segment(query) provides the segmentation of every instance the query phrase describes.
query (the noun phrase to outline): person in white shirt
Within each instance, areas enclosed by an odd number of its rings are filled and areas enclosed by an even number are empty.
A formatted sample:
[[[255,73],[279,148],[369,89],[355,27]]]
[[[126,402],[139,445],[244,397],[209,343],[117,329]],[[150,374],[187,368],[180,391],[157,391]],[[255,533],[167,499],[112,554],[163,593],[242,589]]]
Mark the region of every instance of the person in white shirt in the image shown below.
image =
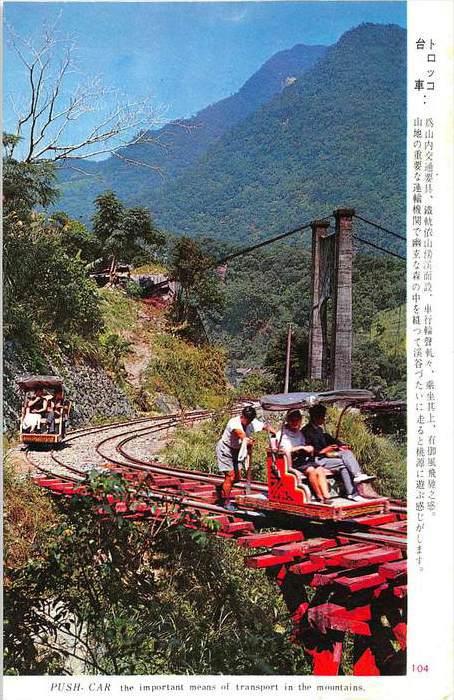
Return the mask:
[[[255,408],[251,406],[246,406],[239,416],[234,417],[229,420],[216,447],[217,466],[220,472],[224,474],[224,480],[221,489],[220,503],[229,510],[234,508],[230,501],[230,496],[233,484],[240,479],[240,466],[241,462],[251,450],[253,442],[251,436],[256,432],[263,430],[274,434],[272,427],[258,420]]]
[[[326,472],[316,464],[314,462],[314,446],[306,444],[306,439],[301,429],[302,423],[302,413],[296,409],[288,412],[282,431],[278,431],[276,435],[276,443],[279,449],[284,452],[288,465],[293,468],[303,473],[308,479],[310,485],[317,499],[327,504],[332,503],[326,478]]]

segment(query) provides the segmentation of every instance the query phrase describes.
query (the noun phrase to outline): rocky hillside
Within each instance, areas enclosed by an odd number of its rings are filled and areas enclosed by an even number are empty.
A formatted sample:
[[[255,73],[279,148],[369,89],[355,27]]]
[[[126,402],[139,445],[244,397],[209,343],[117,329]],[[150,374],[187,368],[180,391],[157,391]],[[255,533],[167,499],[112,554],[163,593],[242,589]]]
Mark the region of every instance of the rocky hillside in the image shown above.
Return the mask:
[[[72,401],[71,428],[83,425],[97,419],[103,419],[135,416],[136,411],[127,395],[113,380],[101,365],[81,360],[68,359],[62,352],[46,358],[46,364],[40,366],[39,373],[34,365],[32,358],[26,356],[13,343],[7,343],[4,350],[3,399],[3,409],[4,431],[15,432],[18,428],[20,412],[23,397],[15,382],[19,376],[36,373],[61,376],[68,394]]]

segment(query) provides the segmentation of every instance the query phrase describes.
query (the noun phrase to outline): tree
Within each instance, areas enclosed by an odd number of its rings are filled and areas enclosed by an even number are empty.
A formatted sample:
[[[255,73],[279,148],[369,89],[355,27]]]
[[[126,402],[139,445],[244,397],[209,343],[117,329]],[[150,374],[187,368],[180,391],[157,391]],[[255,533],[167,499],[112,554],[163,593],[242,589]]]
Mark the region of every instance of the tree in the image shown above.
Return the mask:
[[[165,241],[165,237],[155,226],[149,211],[144,207],[133,207],[125,210],[123,221],[123,228],[125,241],[124,254],[131,259],[138,258],[146,252],[148,257],[156,255],[157,249],[161,247]]]
[[[39,336],[44,334],[93,336],[102,328],[102,321],[96,288],[86,277],[83,264],[66,250],[58,236],[51,235],[43,215],[38,214],[32,209],[37,206],[47,206],[55,196],[53,184],[53,166],[48,163],[26,163],[15,161],[11,156],[10,146],[18,139],[10,135],[4,135],[4,164],[5,186],[3,241],[4,303],[4,330],[6,338],[30,343]]]
[[[131,262],[141,255],[151,256],[164,241],[164,236],[155,228],[149,211],[142,207],[127,209],[112,191],[106,191],[97,197],[95,201],[97,209],[92,219],[93,223],[93,232],[99,243],[102,253],[110,261],[109,284],[114,283],[118,261]]]
[[[196,241],[187,237],[182,237],[176,241],[171,258],[169,270],[170,277],[178,282],[179,288],[171,312],[171,319],[179,325],[179,331],[191,339],[200,341],[208,340],[205,325],[201,314],[221,311],[223,304],[223,296],[220,289],[219,280],[215,272],[215,262],[213,258],[205,253]]]
[[[34,206],[44,207],[54,202],[58,195],[55,185],[55,170],[52,164],[44,161],[32,164],[19,161],[13,158],[14,149],[21,139],[17,136],[3,132],[3,191],[4,221],[8,221],[13,217],[27,218]]]
[[[62,246],[68,255],[82,260],[87,263],[93,264],[96,260],[100,258],[101,253],[99,243],[94,234],[91,232],[79,221],[71,219],[65,212],[55,212],[50,216],[49,223],[50,228],[56,232]]]
[[[294,328],[292,334],[292,340],[290,357],[289,388],[290,391],[295,391],[301,389],[301,384],[307,376],[308,338],[307,333],[300,328]],[[278,333],[270,343],[264,363],[265,367],[273,373],[279,385],[284,386],[287,344],[287,330],[285,329]]]
[[[72,74],[78,69],[76,59],[77,46],[73,38],[61,36],[57,29],[58,22],[51,26],[44,26],[38,39],[20,36],[11,26],[7,25],[8,42],[22,64],[25,94],[21,101],[17,95],[9,97],[16,117],[15,140],[9,144],[11,158],[18,145],[22,144],[21,160],[25,163],[36,163],[42,161],[51,161],[58,164],[65,164],[76,159],[85,159],[108,153],[126,162],[156,169],[152,164],[126,157],[121,151],[121,146],[155,142],[148,129],[159,122],[159,115],[147,98],[134,102],[125,101],[116,91],[105,87],[98,77],[87,78],[80,86],[72,83]],[[86,127],[84,136],[74,141],[70,132],[75,122],[84,121]],[[100,116],[97,120],[93,118],[94,112]]]

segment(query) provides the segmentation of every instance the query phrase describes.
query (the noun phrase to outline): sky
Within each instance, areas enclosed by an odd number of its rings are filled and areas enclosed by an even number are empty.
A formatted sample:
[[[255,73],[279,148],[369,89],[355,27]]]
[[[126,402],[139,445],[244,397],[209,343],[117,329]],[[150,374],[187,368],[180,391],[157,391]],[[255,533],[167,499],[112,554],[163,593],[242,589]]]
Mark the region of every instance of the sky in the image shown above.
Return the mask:
[[[406,27],[406,3],[393,1],[365,2],[333,2],[327,0],[320,2],[101,2],[4,2],[4,19],[21,37],[38,36],[44,23],[57,23],[57,32],[71,36],[77,47],[78,74],[69,76],[68,90],[85,76],[100,76],[104,84],[117,89],[130,101],[149,96],[163,120],[190,117],[203,108],[237,91],[252,74],[275,53],[298,44],[333,44],[347,30],[363,22],[392,23]],[[6,39],[4,53],[4,129],[11,130],[15,121],[10,98],[27,94],[24,70]],[[73,128],[75,137],[79,126],[74,124]]]

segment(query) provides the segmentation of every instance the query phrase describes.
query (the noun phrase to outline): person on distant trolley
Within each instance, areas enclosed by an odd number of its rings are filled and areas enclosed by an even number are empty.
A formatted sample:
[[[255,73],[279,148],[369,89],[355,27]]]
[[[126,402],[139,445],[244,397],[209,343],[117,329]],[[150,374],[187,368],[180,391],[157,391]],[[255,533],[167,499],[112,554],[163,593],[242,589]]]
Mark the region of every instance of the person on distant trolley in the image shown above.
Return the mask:
[[[37,408],[43,400],[34,393],[31,393],[26,400],[25,405],[24,414],[22,420],[22,430],[25,432],[38,432],[40,428],[41,417],[41,413],[35,409]]]
[[[26,432],[30,430],[34,432],[40,432],[41,424],[41,419],[44,418],[47,408],[47,400],[44,396],[44,391],[42,388],[38,388],[33,396],[26,403],[25,415],[22,422],[22,427]]]
[[[54,397],[54,425],[56,421],[57,422],[61,423],[60,433],[63,438],[65,435],[67,420],[67,402],[64,401],[63,394],[61,390],[57,390]]]
[[[55,433],[55,399],[53,394],[49,393],[44,397],[47,402],[46,411],[44,416],[47,422],[47,432],[51,434]]]
[[[220,472],[224,474],[224,479],[221,490],[220,504],[229,510],[235,510],[230,500],[231,491],[234,483],[240,480],[240,472],[241,464],[239,458],[242,445],[246,446],[245,454],[250,453],[253,445],[251,434],[264,430],[274,435],[274,431],[272,427],[258,420],[255,408],[247,405],[242,411],[240,416],[233,417],[228,422],[216,447],[217,466]]]
[[[323,429],[326,417],[326,407],[320,404],[309,408],[310,422],[303,427],[302,431],[307,443],[314,446],[314,463],[332,472],[339,472],[347,496],[350,500],[361,501],[364,499],[357,493],[357,485],[364,481],[368,481],[373,478],[363,473],[359,464],[348,445],[326,433]]]

